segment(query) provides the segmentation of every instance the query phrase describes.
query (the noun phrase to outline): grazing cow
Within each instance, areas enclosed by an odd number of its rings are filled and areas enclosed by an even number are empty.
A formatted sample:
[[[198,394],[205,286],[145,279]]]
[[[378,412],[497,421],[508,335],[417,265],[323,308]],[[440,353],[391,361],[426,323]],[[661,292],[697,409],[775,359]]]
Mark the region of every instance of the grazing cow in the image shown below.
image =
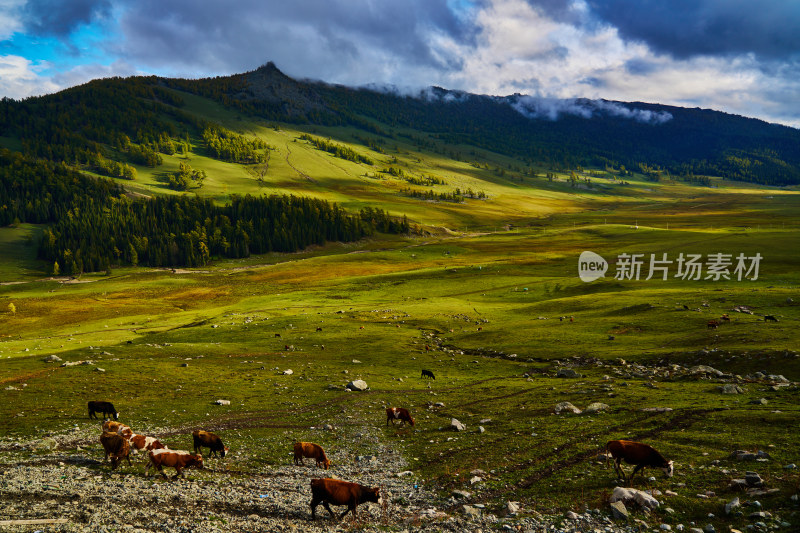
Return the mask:
[[[167,477],[163,470],[164,466],[175,468],[176,474],[173,479],[177,479],[180,476],[185,477],[182,471],[185,468],[191,467],[203,469],[203,457],[199,454],[191,454],[186,451],[162,449],[151,450],[148,454],[149,462],[145,469],[145,478],[150,476],[149,470],[151,466],[155,467],[166,479]]]
[[[130,439],[131,435],[133,435],[131,428],[121,423],[114,421],[107,420],[103,422],[102,428],[103,432],[117,433],[127,439]]]
[[[211,432],[201,430],[197,430],[192,433],[195,453],[199,453],[201,451],[201,447],[209,447],[209,454],[216,456],[219,451],[223,459],[229,450],[229,447],[224,446],[219,436]]]
[[[275,333],[275,337],[278,338],[282,337],[281,336],[281,334],[279,333]]]
[[[318,467],[321,465],[326,469],[330,468],[330,463],[322,447],[318,444],[307,442],[296,442],[294,445],[294,465],[303,465],[303,457],[314,458]]]
[[[609,455],[614,458],[614,463],[615,469],[622,479],[627,479],[620,464],[624,460],[627,464],[636,465],[627,482],[630,482],[638,471],[648,467],[661,468],[668,477],[672,477],[674,471],[672,460],[668,461],[657,451],[649,445],[637,442],[622,440],[615,440],[607,442],[606,449],[607,453],[606,458],[608,463]]]
[[[428,377],[435,380],[436,379],[434,375],[431,370],[422,369],[421,373],[421,377],[424,378],[424,377]]]
[[[147,452],[158,449],[166,449],[167,447],[160,442],[157,438],[137,434],[133,434],[128,438],[134,451],[142,451]]]
[[[316,327],[316,331],[319,332],[323,331],[322,330],[322,327]]]
[[[720,324],[718,320],[712,319],[707,322],[707,328],[710,329],[716,329]]]
[[[100,413],[104,416],[112,416],[116,420],[119,414],[114,407],[111,402],[101,401],[88,401],[88,408],[89,418],[97,418],[96,413]]]
[[[107,458],[111,459],[112,470],[116,468],[123,458],[127,460],[130,466],[131,462],[129,457],[130,449],[130,442],[122,436],[116,433],[105,432],[101,435],[100,440]]]
[[[310,484],[312,492],[311,508],[312,520],[315,519],[315,509],[321,502],[332,516],[337,516],[330,508],[329,504],[340,506],[347,504],[348,508],[339,517],[340,521],[351,510],[355,520],[356,516],[356,508],[360,503],[373,502],[380,504],[384,503],[379,493],[379,488],[373,488],[350,482],[328,478],[323,479],[312,479]]]
[[[764,319],[765,322],[769,321],[778,322],[778,318],[773,315],[766,315],[765,314]]]
[[[391,407],[386,409],[387,421],[387,426],[391,420],[393,426],[394,424],[394,420],[397,419],[401,420],[401,425],[405,425],[405,422],[409,422],[413,427],[415,424],[414,420],[411,416],[408,410],[404,408]]]

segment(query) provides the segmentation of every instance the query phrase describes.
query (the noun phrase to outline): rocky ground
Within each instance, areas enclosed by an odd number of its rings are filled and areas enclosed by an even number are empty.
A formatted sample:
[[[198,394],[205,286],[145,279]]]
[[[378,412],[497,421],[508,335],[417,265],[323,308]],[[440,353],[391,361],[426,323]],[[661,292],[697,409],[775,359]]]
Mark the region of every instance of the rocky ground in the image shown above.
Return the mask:
[[[615,525],[607,511],[595,510],[561,516],[543,516],[509,504],[501,517],[490,513],[466,494],[442,498],[418,485],[400,453],[387,449],[373,456],[360,457],[350,465],[337,466],[334,476],[367,485],[381,487],[385,502],[383,506],[372,503],[359,505],[357,521],[349,515],[341,521],[331,518],[322,506],[318,507],[316,520],[311,522],[309,481],[313,477],[322,477],[324,471],[310,466],[266,466],[256,471],[236,471],[216,459],[209,459],[203,472],[186,470],[186,479],[165,480],[161,477],[145,478],[142,472],[111,472],[110,465],[102,463],[102,453],[88,430],[76,430],[70,433],[24,443],[13,443],[7,438],[0,441],[0,521],[4,531],[78,531],[82,532],[127,531],[137,532],[290,531],[435,531],[458,532],[500,531],[629,532],[641,530],[641,524]],[[61,523],[47,523],[8,525],[3,521],[44,520],[52,521],[61,519]],[[143,460],[140,456],[133,458],[134,465]]]

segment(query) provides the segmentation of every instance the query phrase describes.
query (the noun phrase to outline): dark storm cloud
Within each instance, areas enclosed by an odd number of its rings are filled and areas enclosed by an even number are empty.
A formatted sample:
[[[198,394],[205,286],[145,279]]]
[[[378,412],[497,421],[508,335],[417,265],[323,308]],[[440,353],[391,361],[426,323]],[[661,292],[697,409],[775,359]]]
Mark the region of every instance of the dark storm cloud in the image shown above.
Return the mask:
[[[683,59],[700,55],[727,56],[751,53],[766,59],[776,59],[794,56],[800,58],[800,2],[792,0],[762,0],[755,2],[747,0],[587,0],[594,14],[618,29],[623,38],[645,42],[655,51]]]
[[[393,62],[447,70],[459,68],[458,58],[441,52],[430,39],[438,35],[462,43],[471,40],[470,26],[449,9],[447,0],[408,0],[400,2],[379,2],[371,0],[308,0],[301,2],[264,2],[260,0],[244,0],[228,4],[217,0],[141,0],[131,4],[120,20],[127,47],[119,52],[127,58],[165,66],[180,66],[230,72],[253,68],[271,59],[289,73],[319,73],[319,78],[340,71],[356,72],[360,69],[375,69],[375,57],[384,58],[387,64]]]
[[[63,37],[69,34],[78,26],[92,22],[97,17],[103,17],[109,14],[111,6],[110,0],[29,0],[25,5],[22,12],[22,21],[27,31],[36,35],[53,35],[59,37]]]

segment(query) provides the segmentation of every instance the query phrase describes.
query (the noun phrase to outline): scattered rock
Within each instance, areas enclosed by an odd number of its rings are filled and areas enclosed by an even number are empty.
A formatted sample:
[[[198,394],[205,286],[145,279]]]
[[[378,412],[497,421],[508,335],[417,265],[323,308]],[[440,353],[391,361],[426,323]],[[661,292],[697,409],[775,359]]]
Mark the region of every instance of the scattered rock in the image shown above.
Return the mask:
[[[514,502],[508,501],[505,507],[505,516],[514,516],[520,511],[520,507],[518,502]]]
[[[48,363],[51,362],[62,362],[62,359],[55,355],[51,355],[43,359],[43,361]]]
[[[744,393],[744,390],[736,384],[729,383],[716,388],[717,390],[723,394],[740,394]]]
[[[569,402],[565,401],[557,404],[554,408],[555,414],[560,414],[563,412],[569,412],[575,414],[580,414],[581,410]]]
[[[609,409],[610,407],[609,405],[599,402],[593,402],[584,409],[583,414],[592,414]]]
[[[740,507],[740,501],[738,497],[734,497],[732,500],[725,505],[725,511],[726,515],[728,515],[735,509],[739,507]]]
[[[229,400],[219,399],[214,402],[216,405],[227,406],[231,404],[231,403]]]
[[[447,428],[449,429],[457,431],[464,431],[466,428],[466,426],[458,420],[454,418],[452,418],[450,422],[450,426]]]
[[[659,506],[659,502],[650,494],[646,492],[631,488],[619,487],[615,487],[609,502],[622,502],[631,503],[635,502],[643,508],[649,509],[653,509]]]
[[[347,384],[346,388],[352,391],[364,391],[368,389],[368,385],[365,381],[358,379],[360,380],[353,380]]]
[[[462,513],[469,518],[475,519],[480,518],[481,514],[481,510],[474,506],[470,505],[462,505]]]
[[[561,378],[578,378],[583,377],[579,373],[572,369],[559,369],[557,373],[556,377]]]
[[[471,493],[466,491],[460,490],[455,490],[451,492],[452,496],[458,499],[468,499],[471,497]]]
[[[293,370],[291,369],[287,369],[282,372],[283,375],[293,375]]]
[[[622,501],[616,501],[610,503],[613,518],[617,520],[629,520],[629,515],[627,509]]]

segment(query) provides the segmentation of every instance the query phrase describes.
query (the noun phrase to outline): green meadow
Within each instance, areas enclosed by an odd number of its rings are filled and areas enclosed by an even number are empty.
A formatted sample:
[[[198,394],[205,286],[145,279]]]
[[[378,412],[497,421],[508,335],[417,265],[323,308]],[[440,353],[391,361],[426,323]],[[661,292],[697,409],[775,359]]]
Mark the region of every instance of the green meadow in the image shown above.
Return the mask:
[[[192,167],[205,169],[209,177],[197,192],[223,202],[233,194],[297,194],[327,199],[352,210],[375,205],[420,226],[420,234],[374,237],[352,244],[331,243],[301,252],[219,261],[203,269],[180,270],[119,267],[74,279],[50,277],[36,257],[36,226],[0,227],[0,435],[23,441],[99,425],[86,417],[87,400],[112,400],[124,422],[139,431],[165,430],[172,447],[190,449],[192,429],[216,430],[235,453],[237,470],[288,463],[292,441],[309,439],[322,444],[335,464],[369,451],[368,443],[352,444],[361,427],[380,427],[380,438],[403,452],[417,481],[445,495],[456,489],[469,490],[492,510],[513,499],[541,512],[605,508],[617,477],[602,455],[606,440],[625,438],[649,442],[677,465],[672,480],[648,468],[633,486],[673,492],[655,513],[661,523],[707,522],[744,529],[748,516],[726,517],[722,507],[734,496],[760,501],[763,509],[797,525],[798,470],[783,467],[800,461],[797,437],[800,427],[800,358],[799,193],[793,189],[761,187],[717,180],[708,188],[665,179],[655,184],[638,175],[617,179],[600,169],[574,188],[562,172],[553,180],[515,170],[521,162],[472,148],[440,145],[421,149],[400,135],[383,143],[383,154],[358,143],[356,130],[267,124],[238,117],[202,99],[186,95],[188,109],[238,132],[260,137],[272,147],[266,169],[222,163],[206,156],[198,140],[189,156]],[[418,177],[433,176],[446,182],[432,190],[472,189],[488,196],[457,203],[424,201],[401,194],[409,184],[380,170],[392,166]],[[731,254],[727,280],[676,278],[679,254]],[[169,195],[162,173],[176,169],[181,156],[166,156],[158,170],[141,168],[130,192]],[[298,138],[303,133],[331,139],[375,160],[372,166],[341,160]],[[605,278],[586,283],[578,277],[578,258],[584,250],[596,252],[610,263]],[[757,470],[773,492],[753,498],[727,488],[747,470]],[[639,279],[614,279],[621,254],[644,254]],[[415,428],[386,426],[385,406],[407,407],[416,419]],[[761,256],[758,275],[738,279],[733,271],[737,255]],[[554,406],[563,400],[583,408],[596,401],[609,406],[596,414],[554,414]],[[667,278],[648,277],[651,254],[671,260]],[[769,452],[768,462],[740,463],[730,453],[740,450]],[[687,369],[707,364],[730,377],[701,379]],[[754,373],[781,375],[796,384],[777,387]],[[723,395],[717,388],[733,379],[744,393]],[[368,382],[366,393],[343,390],[353,378]],[[48,356],[94,364],[67,366],[42,361]],[[464,432],[447,431],[452,417],[467,425]],[[556,378],[561,368],[574,368],[580,378]],[[469,484],[474,469],[485,470],[484,482]],[[436,380],[421,379],[421,368],[433,371]],[[329,433],[313,429],[327,423],[337,428]],[[230,400],[230,406],[212,405],[217,398]],[[707,322],[729,316],[714,329]],[[141,468],[122,466],[122,472],[137,473]]]

